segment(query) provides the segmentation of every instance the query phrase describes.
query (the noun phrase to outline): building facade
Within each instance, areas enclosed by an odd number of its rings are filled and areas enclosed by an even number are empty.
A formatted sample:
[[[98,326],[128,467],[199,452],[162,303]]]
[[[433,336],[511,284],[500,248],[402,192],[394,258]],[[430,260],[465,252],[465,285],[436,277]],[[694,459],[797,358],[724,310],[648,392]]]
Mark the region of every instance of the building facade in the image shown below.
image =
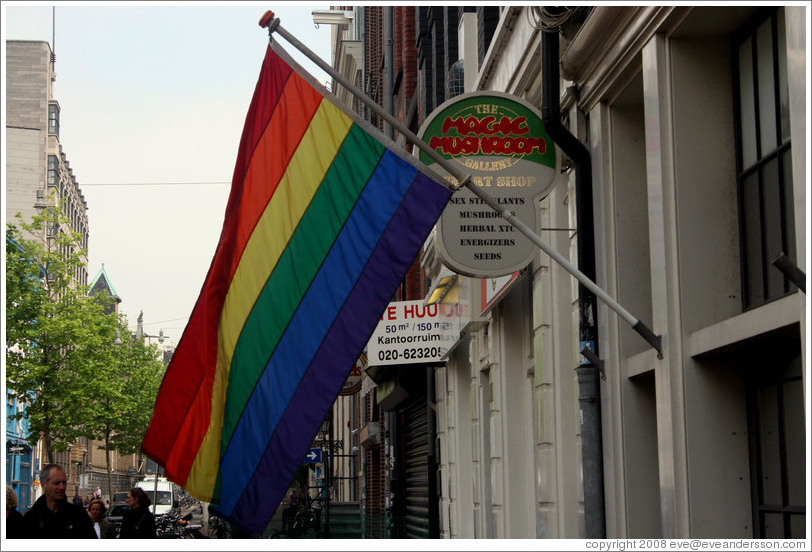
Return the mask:
[[[61,108],[53,93],[53,84],[56,78],[55,57],[46,41],[6,41],[6,185],[5,209],[7,223],[14,224],[18,212],[28,221],[46,202],[53,204],[61,203],[71,229],[83,236],[82,249],[87,250],[89,226],[87,204],[59,139]],[[75,280],[78,285],[86,286],[89,282],[86,268],[76,270]],[[51,232],[60,232],[57,227]]]
[[[5,79],[6,85],[6,142],[5,215],[7,224],[16,224],[17,212],[27,222],[47,205],[61,204],[71,230],[82,235],[81,249],[87,251],[89,226],[86,202],[59,140],[60,122],[60,106],[53,93],[55,57],[48,43],[40,41],[6,41]],[[23,511],[35,501],[39,493],[37,478],[42,461],[40,447],[31,448],[23,442],[29,435],[24,424],[7,420],[7,482],[13,484],[18,493],[20,507]],[[78,443],[73,452],[58,453],[58,461],[67,466],[72,484],[69,488],[78,488],[77,469],[71,469],[81,457]],[[73,277],[75,284],[83,286],[89,284],[86,267],[78,267]],[[7,401],[7,416],[22,408],[10,396]],[[68,228],[52,227],[48,229],[48,237],[54,237]]]
[[[18,212],[28,221],[46,205],[61,204],[69,229],[82,236],[81,248],[87,252],[89,225],[87,204],[60,141],[60,106],[53,93],[53,85],[56,78],[55,57],[48,42],[39,41],[6,41],[6,177],[5,214],[7,224],[15,224]],[[55,461],[65,466],[68,479],[68,496],[87,496],[99,488],[108,499],[112,492],[129,488],[144,471],[144,459],[136,455],[122,455],[110,452],[113,489],[108,488],[106,453],[97,441],[81,439],[65,451],[55,453]],[[18,421],[7,419],[6,447],[7,481],[17,489],[21,509],[26,510],[41,493],[37,480],[39,468],[46,462],[39,447],[27,446],[28,430],[24,420]],[[84,257],[85,266],[78,268],[72,279],[77,286],[88,286],[91,294],[105,292],[114,298],[115,302],[109,314],[117,315],[120,299],[103,265],[93,281],[89,281]],[[18,412],[21,408],[13,398],[7,397],[7,415]],[[49,228],[48,236],[53,237],[68,228]]]
[[[805,7],[770,8],[632,7],[559,11],[514,7],[501,8],[495,39],[478,67],[474,89],[504,91],[540,105],[556,104],[569,132],[585,145],[591,158],[591,190],[577,186],[577,164],[539,205],[543,238],[574,263],[578,260],[578,234],[585,225],[576,212],[579,193],[592,195],[596,282],[662,338],[662,356],[603,303],[597,306],[597,351],[605,366],[600,383],[601,511],[584,502],[585,487],[596,480],[582,468],[584,446],[576,366],[582,365],[578,290],[571,276],[542,253],[436,374],[443,481],[444,535],[450,537],[576,538],[596,535],[587,528],[597,517],[608,537],[727,538],[806,537],[805,377],[805,294],[771,262],[782,252],[805,271],[806,192],[808,185],[805,161]],[[559,79],[559,72],[544,70],[544,30],[552,31],[560,51],[551,58],[561,69],[560,98],[542,98],[545,77]]]
[[[27,420],[23,419],[17,420],[11,416],[24,412],[24,405],[20,404],[16,397],[7,394],[6,413],[6,433],[5,459],[6,467],[6,483],[12,485],[18,499],[18,511],[25,512],[34,502],[34,486],[32,473],[35,459],[34,450],[27,442],[29,431]]]
[[[343,446],[334,454],[332,498],[339,502],[354,502],[360,508],[362,535],[367,538],[436,538],[440,536],[440,496],[437,484],[438,472],[434,404],[434,365],[413,364],[393,367],[370,366],[359,390],[352,395],[338,398],[332,412],[334,440]],[[415,132],[426,115],[446,98],[447,88],[443,72],[449,70],[442,53],[456,51],[458,14],[468,11],[477,14],[476,8],[423,8],[414,6],[370,7],[336,9],[321,21],[334,23],[334,65],[338,71]],[[402,146],[411,149],[406,139],[335,82],[332,88],[340,101],[357,112]],[[416,259],[392,301],[416,300],[425,297],[429,283],[420,259]],[[494,27],[498,8],[479,8],[479,17],[490,13],[490,35]]]
[[[363,455],[361,496],[368,513],[382,505],[388,520],[403,515],[405,531],[391,535],[451,538],[636,538],[807,538],[806,453],[806,296],[797,279],[772,263],[782,253],[805,274],[807,177],[806,78],[807,7],[605,6],[574,8],[434,7],[354,10],[356,54],[350,65],[371,96],[416,130],[433,108],[458,92],[461,68],[464,91],[501,91],[527,100],[585,148],[586,157],[559,143],[560,171],[550,194],[537,202],[540,237],[577,267],[591,266],[592,280],[662,339],[659,351],[602,301],[589,308],[576,280],[542,251],[531,264],[507,280],[460,277],[447,301],[466,304],[462,336],[443,365],[399,370],[375,377],[359,400],[372,409],[366,423],[377,422],[383,451]],[[584,384],[575,368],[590,368],[598,394],[597,422],[585,427]],[[440,280],[443,262],[430,238],[420,263],[431,283]],[[603,370],[579,353],[585,346],[585,328]],[[500,286],[491,301],[478,300],[483,286]],[[386,50],[392,42],[393,78],[388,84]],[[415,515],[425,520],[426,532],[410,531]],[[392,35],[386,33],[386,16],[398,22]],[[405,36],[414,17],[415,39]],[[421,464],[419,473],[398,469]],[[363,26],[379,20],[380,30]]]

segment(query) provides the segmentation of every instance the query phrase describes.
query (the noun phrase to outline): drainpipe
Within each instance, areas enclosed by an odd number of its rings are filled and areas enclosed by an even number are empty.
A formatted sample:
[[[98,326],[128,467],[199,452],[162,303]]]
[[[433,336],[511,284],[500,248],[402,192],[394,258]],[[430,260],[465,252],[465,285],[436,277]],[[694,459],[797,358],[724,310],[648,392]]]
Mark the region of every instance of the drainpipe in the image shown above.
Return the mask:
[[[591,157],[588,150],[560,121],[560,108],[559,36],[557,30],[549,32],[542,29],[542,119],[549,137],[575,162],[576,178],[576,201],[578,269],[592,281],[596,280],[592,183]],[[605,517],[599,374],[599,367],[591,360],[582,357],[581,364],[576,369],[579,386],[585,530],[586,538],[606,538]],[[579,328],[580,350],[591,348],[593,353],[586,356],[598,360],[598,336],[596,318],[596,296],[579,283]],[[548,6],[549,11],[557,9]]]

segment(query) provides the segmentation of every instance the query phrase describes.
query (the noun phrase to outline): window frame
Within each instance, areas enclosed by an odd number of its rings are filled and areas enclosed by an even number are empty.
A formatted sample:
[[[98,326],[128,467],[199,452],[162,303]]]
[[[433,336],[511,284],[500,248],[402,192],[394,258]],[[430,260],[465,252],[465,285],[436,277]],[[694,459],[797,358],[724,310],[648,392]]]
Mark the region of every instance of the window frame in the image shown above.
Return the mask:
[[[48,154],[47,179],[47,183],[49,187],[53,187],[59,189],[60,179],[59,160],[56,155]]]
[[[60,109],[58,104],[54,102],[50,102],[48,105],[48,134],[54,135],[59,139],[60,123]]]
[[[807,538],[792,534],[794,516],[806,516],[806,506],[791,504],[789,487],[790,483],[790,470],[788,464],[790,442],[787,437],[787,411],[788,399],[786,389],[788,385],[802,381],[802,375],[784,367],[777,373],[764,370],[763,363],[769,360],[765,356],[761,361],[749,367],[746,387],[747,391],[748,435],[751,472],[751,484],[753,531],[753,538]],[[764,486],[766,469],[763,451],[765,437],[762,427],[772,421],[778,434],[777,467],[781,478],[777,484],[780,489],[781,503],[767,503],[765,497],[767,493]],[[767,516],[782,516],[781,537],[767,536]],[[773,387],[775,391],[775,411],[771,413],[769,409],[762,408],[762,402],[759,398],[759,393]],[[768,361],[778,363],[789,360],[784,358],[778,359],[772,358]],[[770,414],[774,415],[772,420],[765,420]]]
[[[779,46],[786,43],[785,30],[783,41],[779,37],[779,19],[785,12],[780,7],[762,8],[732,39],[732,60],[734,79],[734,99],[736,134],[736,171],[739,218],[742,307],[744,311],[756,308],[793,292],[797,289],[786,276],[771,264],[778,252],[770,253],[768,241],[773,231],[780,239],[780,248],[790,259],[795,257],[794,215],[792,209],[792,174],[788,163],[791,152],[791,137],[787,131],[782,139],[782,129],[789,121],[782,121],[781,110],[782,86],[786,87],[786,57],[779,54]],[[760,106],[758,60],[759,49],[758,40],[759,29],[765,22],[770,22],[771,36],[772,94],[776,145],[769,151],[763,151],[762,120],[763,110]],[[752,84],[752,107],[755,159],[745,167],[742,95],[743,84]],[[740,68],[741,48],[749,39],[751,43],[750,83],[743,83]],[[779,221],[775,222],[766,212],[769,198],[776,200]],[[771,184],[777,186],[778,198],[765,193],[765,187]],[[752,206],[748,200],[747,187],[755,185],[751,192]],[[773,183],[767,177],[771,169],[776,177]],[[752,209],[751,215],[757,215],[748,218],[748,209]]]

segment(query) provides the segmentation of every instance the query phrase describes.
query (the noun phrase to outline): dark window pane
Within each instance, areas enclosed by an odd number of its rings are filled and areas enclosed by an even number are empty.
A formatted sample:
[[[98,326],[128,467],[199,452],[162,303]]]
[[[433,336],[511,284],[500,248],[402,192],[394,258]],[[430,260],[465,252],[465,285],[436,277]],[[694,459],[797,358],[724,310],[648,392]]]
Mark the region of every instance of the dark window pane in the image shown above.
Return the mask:
[[[779,87],[779,100],[781,139],[782,143],[790,139],[790,119],[788,93],[788,85],[786,51],[785,12],[784,7],[780,7],[777,13],[777,49],[778,57]]]
[[[785,253],[793,259],[796,257],[795,244],[794,198],[793,189],[791,149],[781,153],[781,159],[783,172],[782,179],[782,184],[784,203],[784,226],[783,228]]]
[[[785,434],[787,445],[786,457],[787,461],[787,486],[789,493],[789,505],[796,506],[803,506],[805,502],[806,476],[805,447],[798,445],[805,443],[804,410],[803,406],[804,402],[803,387],[801,379],[797,379],[786,382],[783,387],[783,395]]]
[[[773,385],[765,387],[759,390],[759,399],[758,403],[760,424],[759,430],[760,434],[761,480],[763,492],[763,504],[774,506],[782,506],[780,448],[778,418],[777,387]]]
[[[50,134],[56,134],[58,137],[59,131],[59,113],[58,106],[54,104],[49,104],[48,126],[48,130]]]
[[[783,523],[783,515],[776,513],[766,513],[764,516],[764,533],[761,538],[772,539],[780,539],[785,538]]]
[[[748,307],[764,301],[763,291],[761,230],[760,203],[757,173],[753,173],[742,182],[742,211],[744,231],[744,241],[745,273]]]
[[[756,150],[754,81],[752,65],[752,38],[747,38],[739,49],[739,75],[740,109],[741,145],[742,169],[746,169],[752,166],[757,160]]]
[[[761,154],[762,157],[776,148],[777,144],[777,138],[775,102],[775,81],[773,55],[772,19],[768,19],[758,27],[756,39],[757,47],[758,110],[759,114]]]
[[[53,155],[49,155],[48,158],[48,177],[47,175],[48,184],[53,186],[57,185],[58,181],[58,166],[57,157]]]
[[[791,527],[791,535],[788,535],[787,538],[800,539],[806,539],[806,515],[792,515],[790,519]]]
[[[764,166],[762,177],[762,186],[764,235],[766,254],[766,262],[770,263],[783,249],[783,230],[784,224],[781,205],[781,194],[778,165],[778,159],[773,159]],[[784,276],[782,272],[770,265],[767,274],[767,298],[775,298],[784,294]]]

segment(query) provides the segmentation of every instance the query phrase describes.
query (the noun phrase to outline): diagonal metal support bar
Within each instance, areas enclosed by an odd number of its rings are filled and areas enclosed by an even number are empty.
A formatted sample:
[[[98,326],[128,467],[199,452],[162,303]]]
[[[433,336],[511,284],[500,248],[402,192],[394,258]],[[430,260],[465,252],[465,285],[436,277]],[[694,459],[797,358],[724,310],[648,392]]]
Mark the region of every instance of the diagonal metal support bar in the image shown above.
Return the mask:
[[[537,233],[503,207],[491,196],[471,182],[471,174],[463,170],[460,166],[445,159],[398,120],[375,102],[280,25],[280,20],[274,17],[272,12],[267,12],[260,20],[260,27],[267,27],[271,36],[276,32],[365,104],[373,111],[456,179],[453,189],[458,189],[465,186],[473,193],[510,223],[521,233],[548,255],[624,320],[657,351],[659,358],[663,358],[661,336],[657,335],[642,322],[631,314],[564,257],[547,244]]]
[[[794,284],[806,295],[805,281],[806,283],[806,275],[783,251],[770,263],[779,270]]]

